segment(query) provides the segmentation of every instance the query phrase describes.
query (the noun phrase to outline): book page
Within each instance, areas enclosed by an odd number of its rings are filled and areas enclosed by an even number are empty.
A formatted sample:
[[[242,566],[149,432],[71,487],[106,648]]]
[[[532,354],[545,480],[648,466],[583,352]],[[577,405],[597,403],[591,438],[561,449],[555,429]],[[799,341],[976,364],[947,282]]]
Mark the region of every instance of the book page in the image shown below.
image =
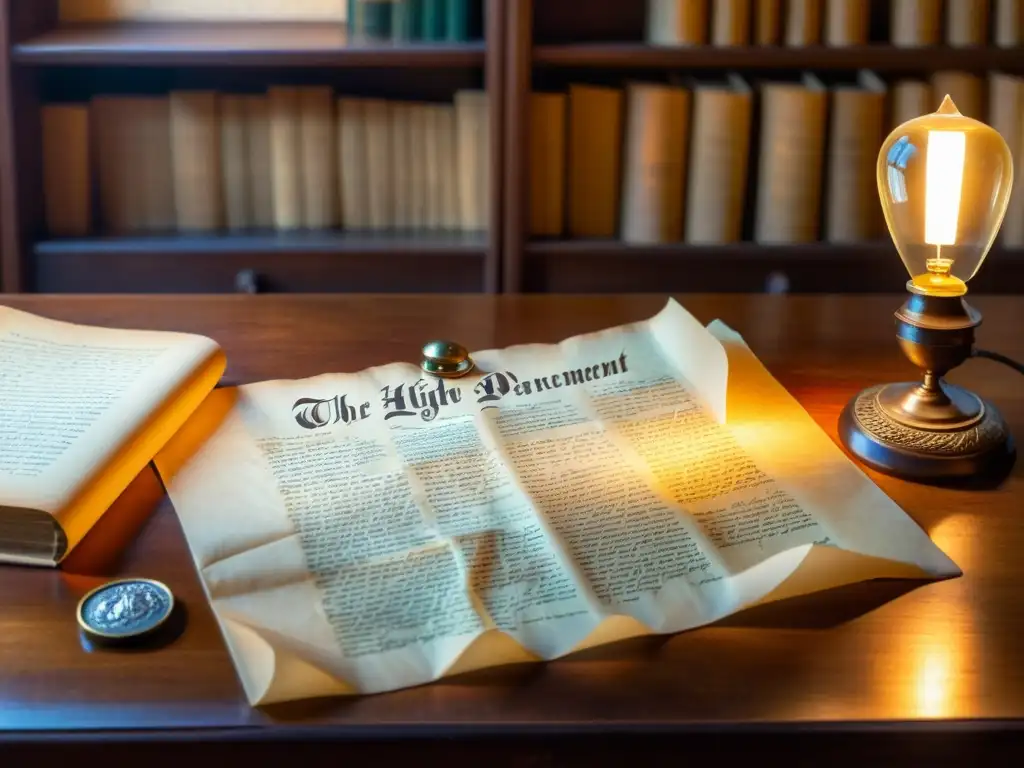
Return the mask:
[[[139,470],[121,454],[134,447],[160,442],[152,448],[154,453],[206,393],[194,394],[187,385],[203,378],[206,391],[212,388],[224,365],[215,343],[206,338],[179,334],[94,328],[49,320],[0,306],[0,413],[0,504],[8,507],[43,510],[55,516],[66,528],[80,501],[97,500],[95,484],[98,474],[113,469],[120,474]],[[158,434],[142,434],[144,427],[155,427]],[[71,545],[81,536],[68,530]]]
[[[856,469],[758,363],[736,334],[719,325],[707,330],[674,302],[648,321],[570,339],[559,345],[526,345],[474,354],[479,371],[455,382],[426,377],[414,366],[401,364],[298,381],[276,381],[217,391],[157,460],[250,701],[258,704],[317,695],[376,692],[427,682],[456,672],[513,661],[554,659],[588,646],[636,634],[676,632],[697,627],[789,589],[805,591],[876,576],[948,577],[958,571],[915,524]]]

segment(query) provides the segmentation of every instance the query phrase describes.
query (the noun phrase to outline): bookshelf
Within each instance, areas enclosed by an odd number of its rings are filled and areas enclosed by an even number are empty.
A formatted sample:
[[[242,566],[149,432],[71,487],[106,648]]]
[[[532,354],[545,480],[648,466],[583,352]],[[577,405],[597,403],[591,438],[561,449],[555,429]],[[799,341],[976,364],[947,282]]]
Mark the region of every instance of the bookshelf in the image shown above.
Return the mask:
[[[344,25],[324,22],[59,24],[58,0],[0,0],[0,33],[5,53],[0,59],[0,227],[0,289],[6,292],[429,292],[496,292],[499,288],[502,205],[501,175],[505,0],[485,0],[484,40],[461,43],[433,42],[395,43],[351,40]],[[492,224],[486,233],[445,232],[259,231],[52,238],[47,235],[42,191],[41,110],[44,103],[110,94],[165,95],[172,88],[251,92],[276,84],[326,85],[356,97],[419,100],[448,100],[457,89],[482,89],[488,93],[490,156],[483,159],[491,168],[485,205]]]
[[[744,208],[744,241],[720,245],[689,245],[682,243],[631,245],[616,239],[558,239],[530,237],[530,91],[562,91],[573,82],[621,86],[627,79],[662,81],[669,75],[709,75],[735,72],[752,81],[809,71],[827,76],[871,70],[883,78],[926,77],[937,71],[954,70],[982,75],[992,71],[1024,75],[1024,49],[988,46],[903,48],[888,44],[888,1],[870,1],[869,44],[851,47],[714,46],[668,47],[645,44],[645,2],[625,3],[614,0],[590,0],[585,14],[573,0],[524,0],[508,4],[506,62],[506,153],[504,157],[506,221],[503,242],[503,288],[509,292],[570,292],[763,291],[771,283],[802,292],[899,292],[907,277],[888,237],[861,243],[814,242],[789,245],[762,245],[750,241],[753,193],[749,188]],[[979,292],[1024,292],[1024,249],[996,246],[971,288]],[[757,154],[757,123],[755,118],[750,152]]]

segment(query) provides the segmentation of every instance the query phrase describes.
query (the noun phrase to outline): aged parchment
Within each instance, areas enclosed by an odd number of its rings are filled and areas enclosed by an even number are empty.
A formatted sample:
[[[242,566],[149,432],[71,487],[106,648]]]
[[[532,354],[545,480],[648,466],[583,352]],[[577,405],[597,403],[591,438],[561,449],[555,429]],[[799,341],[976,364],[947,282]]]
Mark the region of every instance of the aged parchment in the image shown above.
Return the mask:
[[[250,701],[255,704],[322,695],[384,691],[427,682],[458,672],[515,661],[553,659],[584,647],[638,634],[678,632],[711,622],[754,603],[874,577],[948,577],[960,572],[916,524],[855,467],[762,366],[736,334],[717,322],[706,329],[673,301],[649,321],[569,339],[559,345],[531,345],[474,354],[482,373],[454,382],[427,378],[414,366],[401,364],[298,381],[276,381],[217,391],[157,460]]]

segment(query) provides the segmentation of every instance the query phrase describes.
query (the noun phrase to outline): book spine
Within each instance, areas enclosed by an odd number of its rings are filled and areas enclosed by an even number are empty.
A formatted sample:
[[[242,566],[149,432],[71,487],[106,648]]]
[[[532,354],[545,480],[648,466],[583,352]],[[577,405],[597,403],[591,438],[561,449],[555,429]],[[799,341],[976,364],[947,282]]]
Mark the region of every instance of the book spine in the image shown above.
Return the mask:
[[[422,25],[422,39],[426,41],[442,41],[446,39],[447,6],[446,0],[422,0],[423,4]]]
[[[331,228],[337,226],[337,178],[335,108],[335,99],[331,87],[308,87],[300,89],[300,145],[302,168],[302,206],[304,227],[312,229]]]
[[[939,42],[941,25],[942,0],[891,0],[890,40],[893,45],[899,47],[917,47],[934,45]]]
[[[285,87],[272,87],[269,92],[270,149],[274,220],[275,227],[281,230],[301,229],[303,223],[300,130],[299,92],[297,88]]]
[[[1011,47],[1020,46],[1024,41],[1024,0],[995,0],[994,15],[994,44],[999,47]],[[1018,183],[1024,184],[1024,181]]]
[[[826,45],[838,47],[864,45],[868,42],[869,18],[870,5],[864,0],[827,0],[825,26],[825,41]]]
[[[988,28],[988,20],[989,0],[946,0],[946,40],[949,45],[955,47],[967,47],[984,45],[986,41],[986,32]]]
[[[392,36],[393,0],[358,0],[362,35],[369,40],[389,40]]]
[[[414,40],[415,10],[412,0],[394,0],[393,5],[391,23],[392,41],[397,42],[406,42]]]
[[[707,40],[708,26],[708,0],[648,0],[647,13],[647,42],[656,45],[676,45],[683,46],[704,44]]]
[[[826,198],[825,239],[830,242],[843,243],[871,240],[878,236],[880,225],[875,166],[878,148],[883,140],[885,95],[883,90],[838,89],[833,92],[830,122]]]
[[[749,41],[750,21],[750,0],[717,0],[713,5],[712,28],[712,44],[718,46],[740,46],[747,45]]]
[[[82,104],[61,105],[47,105],[42,108],[43,178],[47,228],[50,236],[80,236],[88,234],[91,228],[89,125],[89,106]]]
[[[569,94],[569,234],[575,237],[615,237],[619,203],[623,95],[620,89],[578,85],[572,85]]]
[[[470,38],[469,24],[470,20],[470,0],[446,0],[447,20],[446,26],[447,40],[454,42],[467,42]]]
[[[250,176],[249,150],[247,139],[247,122],[245,97],[236,95],[222,95],[220,99],[221,119],[220,123],[221,135],[222,182],[224,192],[225,214],[225,223],[229,230],[244,230],[252,225],[252,204],[251,200],[252,184]]]
[[[685,157],[689,120],[690,94],[685,89],[651,84],[634,84],[629,86],[627,94],[627,121],[623,168],[621,223],[622,240],[627,243],[648,244],[675,242],[682,239],[686,166]]]
[[[366,174],[368,186],[368,228],[377,231],[391,228],[393,220],[393,197],[391,189],[391,148],[389,102],[371,98],[363,103],[363,108],[366,148]]]
[[[343,98],[338,101],[339,163],[339,172],[342,218],[345,229],[358,230],[367,228],[369,223],[367,166],[368,167],[364,109],[363,101],[359,99]]]
[[[818,241],[827,100],[825,91],[792,84],[769,84],[764,87],[758,166],[757,194],[755,214],[755,241],[761,243],[789,243]]]
[[[250,183],[250,196],[252,207],[252,226],[268,229],[274,227],[274,205],[271,152],[269,109],[269,98],[265,95],[252,95],[245,97],[246,119],[246,130]]]
[[[689,185],[686,201],[685,241],[691,244],[719,244],[741,241],[750,147],[753,102],[751,94],[744,84],[744,90],[698,87],[694,96],[694,110],[688,174]]]
[[[757,45],[778,45],[781,38],[782,0],[754,0],[755,5],[754,12],[755,19],[754,28],[754,40]]]
[[[564,204],[565,190],[567,97],[563,94],[533,93],[531,97],[530,118],[530,235],[555,237],[562,236],[564,229]]]
[[[170,94],[171,131],[175,200],[178,227],[183,230],[208,231],[219,229],[222,223],[221,159],[220,155],[221,143],[218,115],[218,95],[213,92],[194,92],[178,91]]]
[[[786,9],[785,34],[785,45],[793,47],[811,46],[818,44],[821,38],[822,6],[822,0],[787,0]]]

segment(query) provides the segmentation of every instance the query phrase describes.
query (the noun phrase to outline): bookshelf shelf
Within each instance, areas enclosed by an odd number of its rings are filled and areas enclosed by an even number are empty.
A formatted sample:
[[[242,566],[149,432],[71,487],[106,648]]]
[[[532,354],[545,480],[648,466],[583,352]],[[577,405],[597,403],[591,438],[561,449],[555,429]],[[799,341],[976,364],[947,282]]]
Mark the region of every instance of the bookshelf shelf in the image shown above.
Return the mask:
[[[556,45],[540,45],[534,48],[534,64],[544,66],[563,66],[597,68],[689,68],[763,70],[801,69],[822,70],[843,70],[870,69],[881,72],[926,73],[941,69],[982,72],[994,69],[1009,71],[1024,71],[1024,57],[1018,49],[933,47],[927,48],[900,48],[884,45],[876,45],[842,48],[820,46],[792,48],[770,46],[726,47],[660,47],[637,42],[602,42]]]
[[[534,240],[525,245],[522,289],[529,292],[599,293],[608,292],[735,292],[764,291],[770,276],[784,275],[790,291],[863,292],[900,292],[908,277],[891,243],[838,244],[823,242],[795,245],[763,245],[749,242],[706,246],[681,244],[633,245],[614,240]],[[970,286],[978,292],[1007,292],[1019,285],[1024,274],[1024,250],[994,249],[985,266]]]
[[[457,43],[409,43],[399,44],[352,42],[345,26],[325,23],[258,23],[176,24],[149,24],[87,25],[57,28],[13,45],[11,55],[13,61],[22,65],[216,66],[445,67],[483,66],[485,60],[485,44],[481,42]]]
[[[34,243],[34,285],[40,292],[245,292],[248,285],[261,292],[351,292],[355,291],[456,292],[484,290],[484,265],[489,243],[486,234],[436,233],[394,235],[340,232],[276,233],[102,237],[45,240]],[[388,269],[381,270],[381,259],[387,259]]]

